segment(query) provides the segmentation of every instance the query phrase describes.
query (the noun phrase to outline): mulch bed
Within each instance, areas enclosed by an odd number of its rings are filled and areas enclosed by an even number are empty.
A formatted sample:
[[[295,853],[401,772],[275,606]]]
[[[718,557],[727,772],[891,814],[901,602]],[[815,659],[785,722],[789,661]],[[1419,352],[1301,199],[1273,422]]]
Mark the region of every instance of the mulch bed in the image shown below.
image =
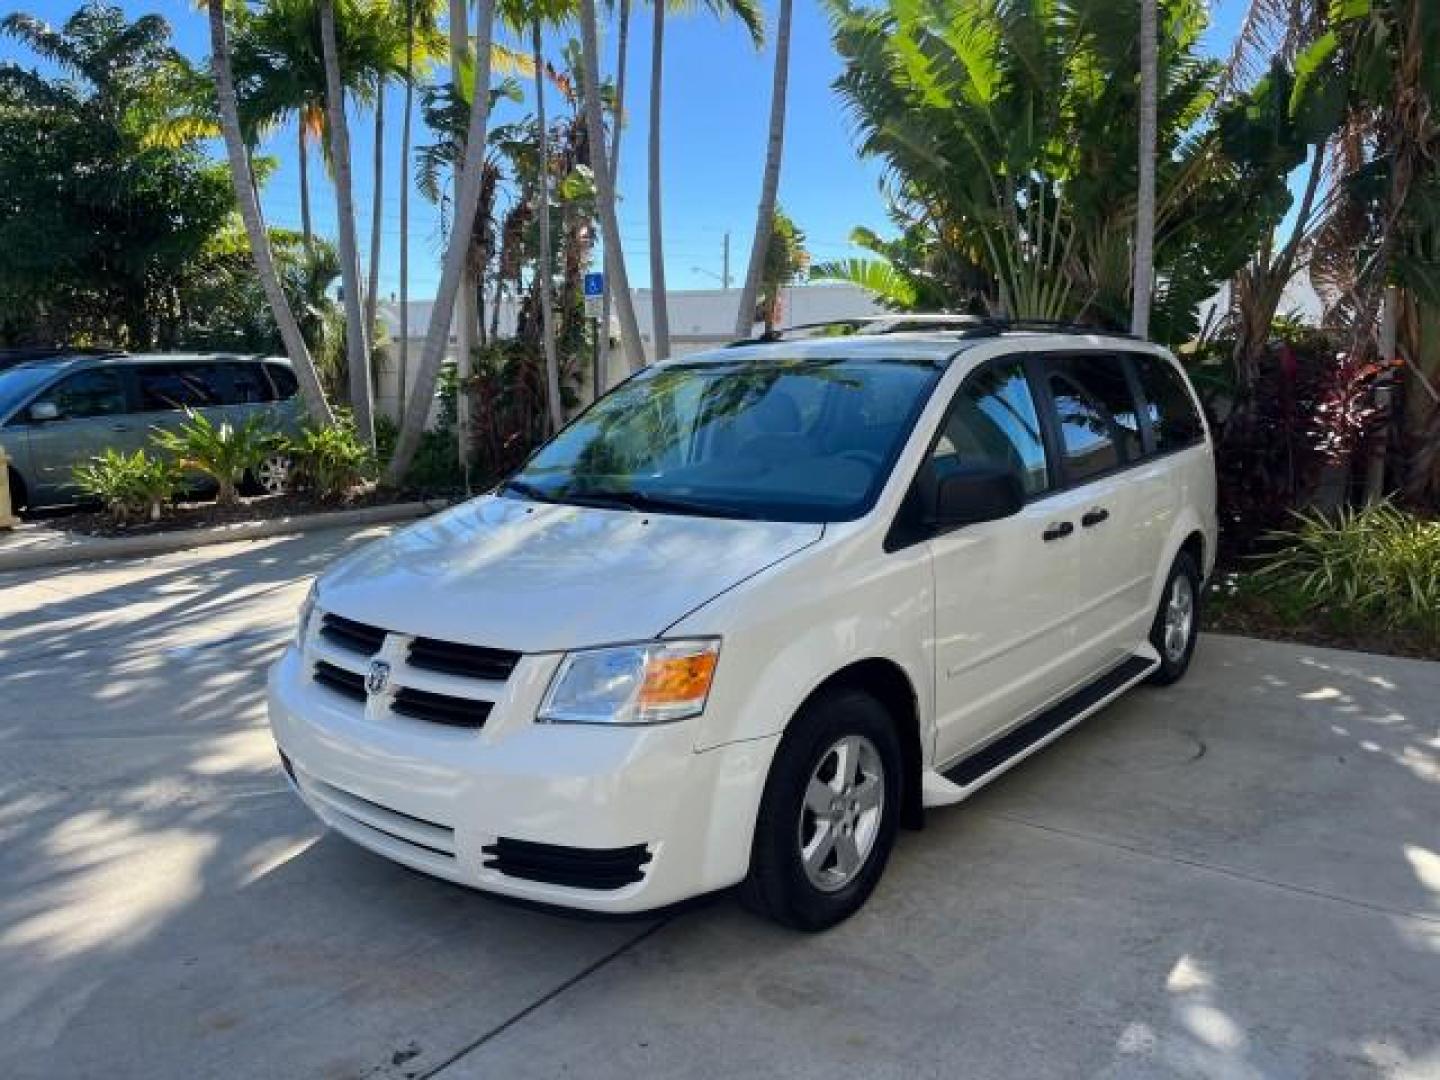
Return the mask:
[[[136,536],[164,532],[171,532],[305,515],[411,502],[420,497],[413,491],[382,490],[373,488],[355,493],[343,500],[325,501],[304,493],[242,497],[239,506],[223,508],[212,502],[182,502],[169,507],[159,521],[148,521],[119,525],[105,512],[91,508],[83,508],[54,516],[45,515],[47,527],[87,536],[100,537]]]
[[[1202,615],[1202,629],[1209,631],[1298,644],[1428,660],[1440,660],[1440,647],[1416,634],[1381,626],[1337,626],[1322,613],[1301,622],[1277,609],[1262,596],[1249,595],[1218,597],[1212,593],[1207,596]]]

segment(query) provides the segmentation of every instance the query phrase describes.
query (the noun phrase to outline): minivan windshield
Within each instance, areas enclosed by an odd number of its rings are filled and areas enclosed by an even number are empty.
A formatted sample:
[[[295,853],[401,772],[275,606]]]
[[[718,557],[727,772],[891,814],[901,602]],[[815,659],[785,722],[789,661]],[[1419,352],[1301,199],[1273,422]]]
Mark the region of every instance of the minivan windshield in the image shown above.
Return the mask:
[[[52,379],[61,368],[56,365],[41,364],[20,366],[0,373],[0,420],[7,418],[17,407],[27,402],[32,393]]]
[[[813,522],[849,520],[863,515],[873,504],[941,371],[935,361],[906,359],[770,359],[675,363],[642,372],[611,392],[538,452],[501,489],[503,494],[542,501],[706,516]]]

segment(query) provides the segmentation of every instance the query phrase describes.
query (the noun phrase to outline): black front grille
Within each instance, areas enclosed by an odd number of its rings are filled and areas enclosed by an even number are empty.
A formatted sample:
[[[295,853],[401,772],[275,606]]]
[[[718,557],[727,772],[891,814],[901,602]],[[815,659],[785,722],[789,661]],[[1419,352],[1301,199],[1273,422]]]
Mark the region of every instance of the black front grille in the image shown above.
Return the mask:
[[[315,663],[314,677],[317,682],[346,697],[359,702],[366,701],[365,676],[351,672],[322,660]]]
[[[491,648],[453,643],[425,637],[416,637],[410,645],[408,658],[411,666],[441,673],[503,682],[508,679],[521,657],[519,653]]]
[[[320,633],[323,638],[342,648],[369,656],[378,652],[383,644],[386,634],[384,629],[348,619],[332,613],[328,613],[323,616]]]
[[[479,729],[483,727],[492,708],[493,703],[409,688],[401,688],[396,692],[390,707],[395,713],[413,718],[452,726]]]
[[[652,857],[645,844],[613,849],[574,848],[503,838],[481,849],[487,857],[483,865],[512,877],[549,884],[602,891],[618,889],[644,879],[644,867]]]

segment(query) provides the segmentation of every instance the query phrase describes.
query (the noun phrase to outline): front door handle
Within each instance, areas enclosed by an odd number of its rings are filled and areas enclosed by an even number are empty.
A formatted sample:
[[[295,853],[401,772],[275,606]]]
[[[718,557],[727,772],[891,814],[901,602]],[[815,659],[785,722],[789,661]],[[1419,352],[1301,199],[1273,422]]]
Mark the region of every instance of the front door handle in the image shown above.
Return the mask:
[[[1108,519],[1109,515],[1108,509],[1100,508],[1094,508],[1084,514],[1081,519],[1082,525],[1087,528],[1099,525]]]
[[[1074,532],[1074,525],[1067,520],[1049,525],[1043,533],[1043,541],[1049,542],[1067,537]]]

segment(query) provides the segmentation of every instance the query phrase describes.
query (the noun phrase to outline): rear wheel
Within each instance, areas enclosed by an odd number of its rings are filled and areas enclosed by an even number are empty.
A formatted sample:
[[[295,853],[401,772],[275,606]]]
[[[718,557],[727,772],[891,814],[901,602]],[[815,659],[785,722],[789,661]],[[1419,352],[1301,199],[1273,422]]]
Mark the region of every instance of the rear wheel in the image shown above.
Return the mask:
[[[247,477],[246,487],[256,494],[279,495],[289,491],[293,469],[293,460],[288,454],[270,454]]]
[[[1159,654],[1161,662],[1148,678],[1151,683],[1164,686],[1177,682],[1187,672],[1198,637],[1201,589],[1199,570],[1192,555],[1182,551],[1175,560],[1163,591],[1150,636],[1150,642]]]
[[[865,903],[884,869],[897,833],[903,778],[900,748],[893,720],[883,705],[861,690],[839,689],[820,693],[797,714],[780,745],[766,785],[756,829],[750,872],[740,892],[748,907],[773,920],[798,929],[821,930],[846,919]]]

